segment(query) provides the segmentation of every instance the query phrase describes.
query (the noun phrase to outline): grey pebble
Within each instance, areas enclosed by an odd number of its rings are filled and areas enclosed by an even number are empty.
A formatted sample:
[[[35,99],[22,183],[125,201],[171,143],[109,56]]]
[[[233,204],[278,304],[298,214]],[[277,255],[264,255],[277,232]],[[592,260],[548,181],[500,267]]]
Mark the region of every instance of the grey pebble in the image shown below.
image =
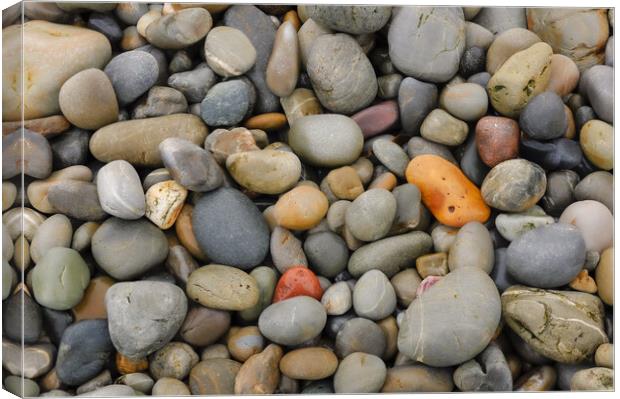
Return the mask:
[[[182,92],[186,97],[189,103],[198,103],[203,100],[208,90],[214,85],[217,80],[217,78],[212,70],[208,67],[206,63],[200,63],[197,67],[190,71],[174,73],[169,77],[167,82],[169,86]]]
[[[159,69],[157,61],[155,57],[145,51],[133,50],[134,51],[124,52],[113,58],[104,68],[104,72],[108,75],[116,93],[120,105],[126,105],[132,102],[151,88],[157,81],[159,73]]]
[[[139,175],[133,166],[128,162],[124,160],[115,160],[104,165],[97,173],[96,179],[98,196],[102,209],[107,213],[118,218],[130,220],[138,219],[144,216],[146,207],[145,202],[145,197]]]
[[[255,93],[248,83],[239,79],[218,83],[211,87],[204,98],[201,103],[201,117],[208,126],[232,126],[242,121],[248,114],[252,112],[252,107],[255,100]]]

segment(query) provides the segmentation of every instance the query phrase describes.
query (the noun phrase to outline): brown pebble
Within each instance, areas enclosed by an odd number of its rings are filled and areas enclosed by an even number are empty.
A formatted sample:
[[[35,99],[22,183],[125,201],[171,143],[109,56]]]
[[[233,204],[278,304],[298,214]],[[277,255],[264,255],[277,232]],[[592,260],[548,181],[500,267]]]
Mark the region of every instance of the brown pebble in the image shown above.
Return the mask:
[[[325,195],[318,189],[308,186],[298,186],[284,194],[280,198],[275,204],[274,215],[278,225],[291,230],[307,230],[312,228],[319,224],[327,212],[329,204]]]
[[[296,27],[290,22],[285,21],[281,24],[276,33],[272,51],[267,66],[265,73],[265,79],[268,87],[272,93],[279,97],[286,97],[292,94],[295,89],[299,77],[300,69],[300,53]]]
[[[338,199],[349,200],[353,200],[365,191],[361,180],[356,170],[349,166],[345,166],[340,168],[331,170],[327,175],[326,180],[330,190]]]
[[[565,113],[567,120],[567,128],[564,137],[570,139],[574,139],[576,134],[576,127],[573,113],[571,109],[566,105],[564,105]]]
[[[318,380],[329,377],[334,374],[338,366],[338,359],[331,349],[320,347],[308,347],[293,350],[287,353],[282,358],[279,365],[280,370],[282,374],[292,379],[309,380]]]
[[[397,183],[397,178],[393,173],[389,172],[384,172],[373,180],[367,190],[378,188],[382,188],[391,191],[396,187]]]
[[[389,316],[383,320],[376,322],[382,330],[386,338],[386,347],[384,353],[382,357],[385,360],[390,360],[394,358],[398,351],[397,343],[397,339],[399,330],[396,320],[394,316]]]
[[[389,100],[369,107],[358,112],[351,117],[360,127],[365,138],[369,138],[388,131],[395,126],[399,119],[399,110],[398,103],[394,100]]]
[[[40,388],[44,391],[48,391],[60,389],[64,386],[61,381],[60,381],[56,372],[56,368],[51,369],[39,382]]]
[[[128,358],[121,354],[122,353],[117,352],[116,357],[116,367],[119,373],[123,375],[125,374],[129,374],[143,371],[148,370],[149,366],[148,360],[146,358],[136,359],[132,359]]]
[[[304,88],[299,88],[294,90],[292,94],[287,97],[280,98],[280,102],[285,113],[289,125],[291,125],[298,119],[304,116],[313,115],[322,113],[322,106],[312,90]]]
[[[283,21],[284,22],[290,22],[294,27],[297,32],[300,29],[301,25],[301,21],[296,11],[294,10],[290,10],[284,14]]]
[[[569,287],[575,290],[588,293],[593,294],[597,292],[597,286],[593,278],[589,275],[587,270],[583,269],[569,284]]]
[[[224,165],[228,156],[236,153],[250,151],[258,151],[259,149],[254,138],[251,131],[242,127],[229,130],[223,129],[217,129],[208,135],[205,141],[204,146],[206,150],[211,151],[217,162]]]
[[[234,330],[234,333],[229,333],[227,340],[227,348],[232,358],[241,362],[245,362],[249,357],[262,351],[265,346],[265,340],[256,326],[247,326]]]
[[[515,391],[549,391],[554,387],[557,379],[557,372],[553,367],[546,365],[535,368],[522,376],[515,382]]]
[[[449,271],[446,253],[441,252],[432,254],[424,255],[416,259],[416,268],[421,278],[423,279],[429,276],[445,276]]]
[[[266,131],[275,131],[281,129],[286,126],[287,120],[285,114],[281,113],[274,112],[272,113],[268,113],[256,115],[246,120],[245,125],[246,129],[258,129]]]
[[[231,317],[228,311],[212,309],[202,306],[195,306],[189,310],[179,332],[184,341],[192,345],[201,347],[210,345],[218,341],[229,329]]]
[[[493,167],[504,161],[518,157],[519,141],[519,126],[515,120],[506,117],[488,116],[480,119],[476,125],[475,132],[476,146],[481,159],[488,167]]]
[[[552,91],[563,97],[571,93],[575,88],[579,82],[580,74],[579,69],[574,61],[565,55],[559,54],[554,54],[551,56],[550,71],[550,76],[546,91]]]
[[[230,359],[214,358],[215,359],[204,360],[200,362],[192,368],[189,378],[189,384],[192,395],[231,395],[235,393],[234,387],[235,385],[235,380],[241,366],[240,363]]]
[[[194,235],[192,224],[192,217],[193,205],[186,203],[181,210],[175,223],[175,231],[179,241],[190,253],[193,256],[204,263],[208,262],[208,258],[201,249]]]
[[[105,295],[107,291],[115,282],[112,278],[105,276],[101,276],[92,279],[86,289],[80,303],[72,309],[75,321],[91,319],[103,319],[107,318],[107,313],[105,303]]]
[[[278,385],[280,377],[279,363],[283,355],[283,351],[281,347],[275,344],[271,344],[262,352],[251,356],[241,367],[235,379],[234,393],[247,395],[256,394],[270,394],[274,393]]]

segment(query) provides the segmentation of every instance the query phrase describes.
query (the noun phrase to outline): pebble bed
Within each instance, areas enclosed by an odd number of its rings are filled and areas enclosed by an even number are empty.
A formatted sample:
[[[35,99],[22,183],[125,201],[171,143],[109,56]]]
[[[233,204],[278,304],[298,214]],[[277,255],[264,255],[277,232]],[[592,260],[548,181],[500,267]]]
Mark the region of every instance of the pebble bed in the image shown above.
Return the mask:
[[[3,11],[2,174],[2,385],[9,392],[27,396],[92,396],[582,390],[613,390],[613,9],[252,5],[25,2],[23,26],[20,5]]]

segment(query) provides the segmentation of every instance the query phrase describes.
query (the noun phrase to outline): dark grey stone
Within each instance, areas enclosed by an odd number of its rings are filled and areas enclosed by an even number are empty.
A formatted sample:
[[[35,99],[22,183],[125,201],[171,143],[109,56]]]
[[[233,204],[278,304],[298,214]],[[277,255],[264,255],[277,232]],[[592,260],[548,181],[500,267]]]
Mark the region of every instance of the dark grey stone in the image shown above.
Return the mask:
[[[437,107],[438,99],[438,90],[436,85],[420,81],[412,77],[406,77],[401,83],[398,93],[398,100],[401,123],[404,133],[411,136],[415,135],[419,135],[419,129],[424,119],[431,111]]]
[[[491,169],[481,160],[476,146],[475,135],[472,134],[465,144],[463,155],[460,161],[460,167],[463,173],[473,182],[478,186],[480,186]]]
[[[204,98],[207,92],[215,83],[217,78],[213,71],[208,66],[206,63],[200,63],[197,67],[190,71],[175,73],[168,78],[168,85],[182,92],[190,103],[194,103],[201,102]]]
[[[105,67],[104,71],[110,79],[120,105],[123,106],[131,103],[151,88],[157,81],[159,70],[158,63],[154,56],[145,51],[134,50],[132,51],[124,52],[113,58]]]
[[[238,190],[224,187],[205,194],[197,201],[192,214],[192,224],[197,241],[201,248],[213,262],[245,269],[250,269],[260,264],[268,253],[270,238],[269,228],[263,216],[253,202]]]
[[[385,335],[380,327],[374,322],[365,318],[359,317],[355,317],[345,322],[340,330],[337,334],[335,339],[336,353],[339,358],[343,358],[354,352],[361,352],[375,355],[381,357],[386,349],[387,343]]]
[[[310,264],[311,269],[317,274],[329,278],[336,276],[346,268],[349,256],[349,252],[345,241],[338,235],[330,231],[326,231],[308,235],[304,243],[304,251]]]
[[[536,163],[543,168],[547,170],[568,169],[572,169],[580,163],[583,153],[578,142],[567,138],[559,138],[549,141],[542,141],[525,139],[521,139],[519,155],[523,158]]]
[[[576,131],[579,135],[582,127],[590,120],[596,119],[596,115],[593,109],[589,106],[582,106],[577,109],[574,115],[575,125]]]
[[[257,97],[256,112],[259,113],[276,112],[280,107],[279,98],[272,93],[267,86],[265,78],[265,73],[275,38],[276,28],[270,17],[254,6],[250,5],[234,5],[226,10],[223,19],[225,25],[238,29],[244,33],[252,43],[256,51],[257,57],[255,65],[247,74],[254,85],[258,93]]]
[[[459,70],[459,74],[464,78],[468,78],[475,74],[480,73],[485,71],[486,63],[486,57],[485,50],[479,47],[474,46],[466,49],[463,54],[460,61]]]
[[[555,288],[567,284],[574,279],[581,270],[585,261],[586,253],[585,243],[581,233],[575,226],[563,223],[548,224],[529,231],[510,243],[507,252],[507,264],[510,275],[521,283],[531,287],[544,288]]]
[[[212,190],[222,185],[223,181],[223,173],[220,167],[211,153],[196,145],[186,140],[175,138],[169,138],[160,143],[159,148],[162,160],[165,166],[174,180],[181,185],[189,190],[194,191],[203,192]]]
[[[613,84],[614,72],[614,68],[606,65],[595,65],[584,72],[581,76],[579,87],[579,91],[585,94],[595,112],[601,120],[609,123],[613,123],[614,99]]]
[[[63,334],[66,328],[73,323],[73,317],[71,311],[60,311],[42,307],[42,312],[44,323],[44,328],[51,341],[56,345],[59,345]]]
[[[398,97],[399,88],[403,79],[403,76],[397,73],[387,75],[379,76],[377,79],[378,89],[377,96],[382,99],[394,99]]]
[[[548,174],[547,179],[547,185],[544,197],[541,200],[541,204],[546,213],[552,216],[559,217],[565,208],[567,207],[575,201],[575,189],[579,181],[579,175],[571,170],[560,170]]]
[[[230,126],[235,125],[243,120],[252,110],[252,105],[255,100],[252,96],[252,91],[248,84],[241,80],[232,80],[215,84],[208,92],[201,104],[201,117],[208,126]]]
[[[51,140],[51,146],[53,157],[53,165],[56,170],[75,165],[82,165],[87,162],[89,154],[89,145],[90,135],[88,131],[77,128],[74,127],[70,130]]]
[[[103,34],[111,43],[115,43],[119,41],[122,37],[122,31],[119,25],[115,19],[109,14],[97,12],[92,12],[89,17],[87,27]]]
[[[25,344],[32,344],[37,342],[41,334],[43,325],[43,320],[40,306],[34,299],[20,290],[2,302],[3,311],[2,318],[4,336],[16,342],[21,342],[23,335],[23,340]]]
[[[106,365],[109,358],[114,349],[108,330],[108,324],[106,319],[95,319],[91,320],[83,320],[68,327],[64,332],[59,346],[56,364],[56,370],[59,380],[68,385],[75,386],[83,384],[101,372]]]
[[[564,109],[564,104],[561,98],[554,92],[548,91],[540,94],[531,99],[522,111],[519,118],[519,123],[520,127],[530,138],[540,140],[547,140],[561,137],[566,133],[567,125],[567,118]]]

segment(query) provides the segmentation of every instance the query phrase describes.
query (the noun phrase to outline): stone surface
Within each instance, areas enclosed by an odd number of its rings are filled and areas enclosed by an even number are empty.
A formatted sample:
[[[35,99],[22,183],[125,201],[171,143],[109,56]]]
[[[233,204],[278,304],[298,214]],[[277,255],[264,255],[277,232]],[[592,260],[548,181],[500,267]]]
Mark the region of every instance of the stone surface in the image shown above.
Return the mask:
[[[570,386],[571,391],[612,391],[614,386],[614,374],[612,369],[603,367],[595,367],[576,372],[571,379]]]
[[[283,345],[298,345],[319,335],[325,325],[327,316],[321,303],[310,297],[304,296],[300,296],[284,300],[273,304],[266,308],[261,314],[259,318],[258,325],[262,335],[274,342]]]
[[[547,182],[544,170],[536,164],[522,159],[515,159],[502,162],[494,167],[485,178],[481,188],[481,192],[485,202],[490,206],[497,209],[512,212],[518,212],[526,210],[535,204],[541,199],[545,192]]]
[[[536,228],[522,235],[512,242],[508,248],[507,255],[508,273],[519,282],[530,286],[542,288],[553,288],[568,284],[581,271],[585,258],[585,243],[578,229],[565,223],[556,223]]]
[[[613,263],[613,246],[603,251],[598,265],[597,265],[595,277],[596,279],[596,284],[598,288],[598,295],[605,304],[609,305],[613,305],[614,300],[613,293],[613,272],[614,268]]]
[[[429,367],[422,364],[416,364],[414,365],[395,365],[394,367],[387,369],[387,373],[385,381],[381,391],[383,393],[390,393],[431,392],[451,392],[455,386],[449,369]]]
[[[317,189],[308,185],[300,185],[281,196],[276,203],[274,209],[274,215],[276,223],[280,226],[292,230],[307,230],[316,227],[325,216],[328,209],[328,201],[325,195]]]
[[[240,368],[235,379],[234,390],[235,394],[270,394],[274,393],[278,385],[280,378],[279,362],[283,354],[282,348],[275,344],[271,344],[260,353],[251,356]]]
[[[170,76],[167,81],[169,86],[178,90],[184,94],[189,103],[198,103],[202,101],[208,90],[216,83],[216,77],[212,69],[204,63],[201,63],[192,70],[188,71],[175,73]]]
[[[301,163],[296,155],[290,152],[264,149],[260,151],[249,151],[232,154],[226,158],[226,167],[234,179],[242,186],[254,192],[265,194],[280,194],[292,188],[299,179],[301,175],[302,169]]]
[[[132,113],[132,119],[141,119],[151,117],[155,117],[187,112],[188,106],[187,100],[181,91],[165,86],[153,86],[138,102]]]
[[[69,218],[61,214],[55,214],[48,218],[40,225],[30,243],[30,257],[37,264],[51,248],[57,247],[68,248],[71,243],[71,238],[73,234],[73,230]]]
[[[238,79],[218,83],[211,87],[202,101],[200,105],[200,116],[208,126],[232,126],[237,124],[251,114],[256,98],[256,93],[254,88],[249,81]]]
[[[71,129],[58,137],[50,141],[52,152],[54,169],[60,169],[76,165],[81,165],[85,164],[88,158],[88,148],[90,136],[87,131],[80,129]]]
[[[149,281],[117,283],[108,290],[105,299],[108,316],[108,323],[111,339],[117,351],[130,358],[139,358],[147,356],[161,348],[172,339],[179,329],[187,312],[187,299],[183,291],[178,287],[169,283]]]
[[[362,241],[375,241],[386,236],[390,229],[395,218],[397,205],[395,197],[387,190],[383,189],[371,189],[358,196],[347,209],[345,217],[345,222],[347,227],[353,236]]]
[[[471,360],[458,367],[453,374],[453,378],[456,386],[462,391],[512,391],[513,383],[511,372],[505,357],[500,348],[496,343],[491,343],[476,360]]]
[[[202,306],[197,306],[189,309],[186,317],[179,331],[179,333],[185,342],[200,347],[207,346],[215,342],[224,335],[230,326],[231,317],[229,312],[214,309],[210,309]]]
[[[545,212],[538,206],[536,205],[531,208],[521,213],[510,213],[512,214],[503,213],[498,215],[495,220],[495,225],[499,233],[508,241],[514,241],[529,231],[542,226],[555,223],[554,218],[545,214]]]
[[[399,112],[398,103],[394,100],[390,100],[373,105],[358,112],[351,117],[360,127],[365,138],[373,137],[390,129],[399,121]]]
[[[159,380],[163,378],[172,378],[182,380],[189,375],[191,369],[199,362],[199,358],[195,351],[187,344],[180,342],[170,342],[150,356],[149,370],[155,380]]]
[[[341,361],[334,376],[334,387],[335,393],[375,393],[380,391],[384,383],[386,376],[386,366],[378,356],[357,352],[349,355]]]
[[[189,297],[204,306],[212,309],[231,310],[243,310],[252,307],[258,302],[259,296],[259,290],[255,279],[246,273],[236,268],[222,265],[213,264],[199,268],[189,276],[186,291]]]
[[[144,51],[133,50],[135,51],[124,52],[114,57],[106,66],[104,71],[111,82],[117,97],[119,104],[123,106],[131,103],[151,88],[157,81],[159,70],[156,58],[152,55]]]
[[[19,129],[8,135],[3,135],[2,140],[2,176],[3,180],[9,179],[23,173],[34,178],[42,179],[48,177],[52,172],[52,151],[48,141],[41,135],[26,129],[23,130]]]
[[[358,316],[365,317],[374,320],[380,320],[390,315],[396,308],[396,295],[394,289],[384,273],[377,270],[370,270],[362,275],[358,280],[353,291],[353,308]]]
[[[202,361],[195,366],[190,372],[189,383],[190,390],[193,395],[230,395],[234,394],[234,390],[235,380],[241,366],[241,364],[233,360],[216,358]]]
[[[215,262],[238,267],[244,269],[248,269],[260,264],[267,254],[269,247],[269,229],[262,215],[251,201],[239,191],[231,188],[221,188],[205,194],[197,203],[192,213],[192,225],[196,239],[201,249]]]
[[[394,142],[387,139],[378,139],[372,142],[372,153],[382,164],[399,177],[404,177],[405,172],[409,159],[402,147]]]
[[[49,188],[47,198],[52,208],[58,212],[79,220],[90,221],[98,221],[104,218],[106,215],[99,202],[96,185],[92,183],[76,180],[65,180],[53,185]]]
[[[590,162],[600,169],[609,170],[613,169],[613,127],[605,122],[598,120],[591,120],[584,124],[580,132],[579,142],[584,154]]]
[[[595,200],[602,203],[606,206],[613,212],[613,175],[608,172],[602,171],[598,171],[589,174],[580,181],[575,187],[574,196],[578,201],[585,200]]]
[[[471,122],[476,121],[486,114],[488,105],[488,99],[486,91],[480,85],[473,83],[463,83],[446,87],[442,92],[439,101],[442,107],[452,115],[461,120]]]
[[[478,222],[469,222],[460,228],[455,238],[454,242],[450,247],[448,259],[448,266],[451,271],[466,267],[476,267],[481,269],[488,274],[492,271],[494,263],[494,250],[491,236],[485,226]]]
[[[108,163],[101,168],[97,173],[97,192],[102,209],[107,213],[118,218],[130,220],[138,219],[145,215],[145,198],[140,178],[137,172],[129,162],[122,160],[117,160]]]
[[[598,298],[590,294],[570,291],[549,291],[519,286],[514,286],[502,293],[502,305],[504,317],[508,325],[515,332],[538,352],[549,358],[562,363],[578,363],[591,356],[600,344],[608,342],[608,338],[603,330],[603,304]]]
[[[184,9],[172,14],[169,14],[155,20],[146,27],[145,38],[153,45],[159,48],[166,49],[178,49],[187,47],[197,42],[206,36],[212,25],[212,19],[210,13],[204,8],[197,8]]]
[[[398,92],[398,102],[402,127],[405,133],[410,136],[417,135],[420,127],[425,117],[438,105],[438,89],[434,84],[421,81],[411,77],[405,77],[401,83]]]
[[[300,64],[299,47],[297,34],[297,30],[291,22],[284,21],[277,30],[273,47],[272,52],[269,58],[265,75],[267,85],[272,92],[279,97],[286,97],[291,95],[296,86],[300,71]]]
[[[533,32],[521,27],[514,27],[497,34],[488,49],[486,64],[486,71],[494,75],[500,67],[514,54],[518,52],[526,49],[536,43],[541,42],[540,38]]]
[[[433,82],[445,82],[452,78],[458,70],[460,58],[465,49],[465,23],[462,10],[458,8],[410,7],[403,7],[393,17],[389,29],[388,38],[390,59],[397,68],[404,73],[417,79]],[[443,41],[432,41],[437,37],[441,37]],[[413,48],[419,49],[414,55]]]
[[[174,180],[169,180],[153,184],[147,191],[145,195],[146,208],[145,211],[145,216],[158,227],[163,230],[169,229],[175,222],[178,216],[181,211],[188,193],[188,191]]]
[[[162,231],[145,219],[128,221],[117,218],[109,218],[100,226],[92,237],[91,246],[93,256],[98,265],[111,276],[118,280],[129,280],[141,275],[151,268],[164,262],[168,254],[168,247],[165,236]],[[128,241],[134,245],[128,246]]]
[[[585,94],[597,116],[604,121],[609,123],[613,123],[613,109],[614,99],[611,87],[613,76],[613,68],[609,66],[596,65],[583,72],[579,87],[579,91]]]
[[[519,125],[512,119],[503,117],[487,116],[480,119],[476,124],[475,133],[476,147],[481,160],[489,167],[493,167],[506,160],[513,159],[519,155],[519,142],[520,134]]]
[[[254,66],[257,56],[256,50],[252,43],[242,31],[228,26],[220,26],[211,29],[207,35],[204,46],[205,56],[207,63],[211,69],[219,75],[226,77],[238,76],[242,75],[248,71]]]
[[[451,272],[411,303],[400,326],[398,338],[398,347],[400,352],[413,359],[431,366],[440,367],[455,365],[470,359],[480,353],[490,341],[499,323],[501,312],[500,298],[494,283],[487,274],[477,268],[465,267]],[[456,335],[458,340],[452,339]],[[442,345],[435,345],[440,341]]]
[[[313,381],[327,378],[334,374],[338,365],[338,359],[331,350],[320,347],[311,347],[294,350],[286,353],[282,358],[280,362],[280,370],[282,374],[290,378]]]

